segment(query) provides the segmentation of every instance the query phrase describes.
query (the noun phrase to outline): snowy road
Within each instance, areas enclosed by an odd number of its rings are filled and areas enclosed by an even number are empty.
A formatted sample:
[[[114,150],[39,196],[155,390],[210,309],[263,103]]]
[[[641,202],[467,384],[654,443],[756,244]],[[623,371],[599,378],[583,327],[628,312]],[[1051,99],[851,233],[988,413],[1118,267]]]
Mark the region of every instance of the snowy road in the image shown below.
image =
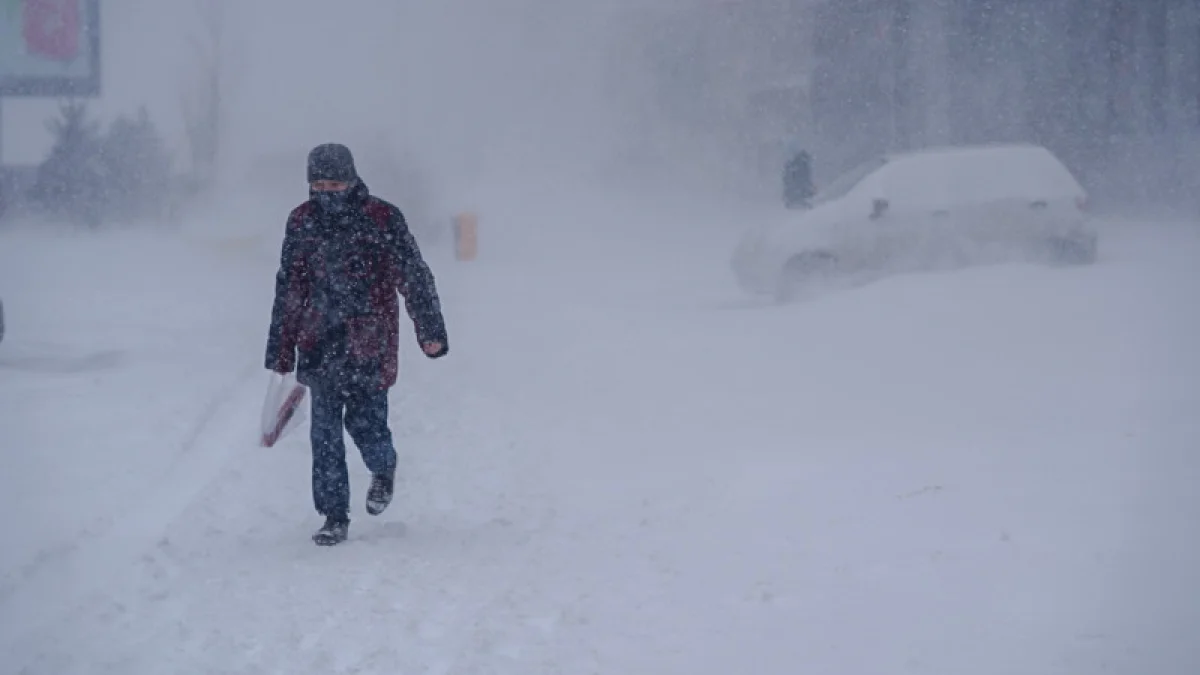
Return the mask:
[[[483,239],[484,259],[465,267],[432,252],[452,333],[450,358],[431,363],[406,342],[392,408],[402,473],[396,503],[377,520],[361,509],[367,473],[352,455],[352,542],[332,549],[315,548],[303,433],[268,451],[253,443],[266,375],[258,368],[273,273],[271,260],[139,232],[70,239],[0,233],[0,288],[9,312],[9,336],[0,347],[0,508],[13,515],[0,562],[0,671],[6,673],[339,673],[950,674],[1200,673],[1200,607],[1185,590],[1199,588],[1200,380],[1199,230],[1173,225],[1113,226],[1102,265],[1072,271],[1013,266],[898,278],[790,307],[754,307],[739,300],[723,264],[730,237],[666,209],[656,224],[608,209],[610,221],[534,228],[519,223],[550,216],[494,209],[486,220],[508,235]]]

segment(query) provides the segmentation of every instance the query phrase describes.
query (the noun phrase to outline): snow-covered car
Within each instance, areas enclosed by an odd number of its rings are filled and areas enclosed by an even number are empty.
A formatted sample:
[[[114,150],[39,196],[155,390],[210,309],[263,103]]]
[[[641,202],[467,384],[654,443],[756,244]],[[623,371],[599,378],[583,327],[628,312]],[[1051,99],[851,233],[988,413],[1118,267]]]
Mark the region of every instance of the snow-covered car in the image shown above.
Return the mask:
[[[772,295],[783,301],[794,297],[809,284],[832,277],[866,280],[892,274],[1019,261],[1053,264],[1089,264],[1097,259],[1097,235],[1087,216],[1087,193],[1068,169],[1047,148],[1029,144],[942,147],[877,157],[839,176],[817,193],[808,210],[788,212],[747,232],[736,247],[730,263],[740,286],[751,293]]]

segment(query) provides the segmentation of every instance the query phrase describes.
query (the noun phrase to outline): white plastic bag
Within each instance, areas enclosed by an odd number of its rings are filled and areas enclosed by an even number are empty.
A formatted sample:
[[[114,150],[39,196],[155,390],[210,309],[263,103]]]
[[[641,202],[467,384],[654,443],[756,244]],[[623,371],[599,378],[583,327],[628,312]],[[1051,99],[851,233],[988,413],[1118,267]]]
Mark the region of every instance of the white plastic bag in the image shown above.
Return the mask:
[[[305,409],[302,405],[307,393],[307,387],[298,383],[293,372],[283,375],[276,373],[271,373],[267,392],[262,410],[261,425],[261,446],[272,447],[281,439],[303,423],[306,417]]]

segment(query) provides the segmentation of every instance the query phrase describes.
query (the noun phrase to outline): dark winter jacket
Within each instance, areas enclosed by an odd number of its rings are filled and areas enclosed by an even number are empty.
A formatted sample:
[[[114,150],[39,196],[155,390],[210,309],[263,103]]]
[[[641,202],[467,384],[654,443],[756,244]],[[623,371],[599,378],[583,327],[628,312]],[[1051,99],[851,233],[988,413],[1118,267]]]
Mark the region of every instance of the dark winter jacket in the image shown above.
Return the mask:
[[[294,209],[287,220],[266,351],[265,367],[277,372],[296,371],[299,382],[311,386],[319,384],[348,387],[387,388],[396,384],[398,369],[399,327],[398,291],[402,295],[419,343],[440,342],[444,347],[431,358],[443,356],[448,349],[447,336],[434,279],[399,208],[372,195],[361,182],[352,189],[352,209],[337,218],[325,216],[311,200]]]

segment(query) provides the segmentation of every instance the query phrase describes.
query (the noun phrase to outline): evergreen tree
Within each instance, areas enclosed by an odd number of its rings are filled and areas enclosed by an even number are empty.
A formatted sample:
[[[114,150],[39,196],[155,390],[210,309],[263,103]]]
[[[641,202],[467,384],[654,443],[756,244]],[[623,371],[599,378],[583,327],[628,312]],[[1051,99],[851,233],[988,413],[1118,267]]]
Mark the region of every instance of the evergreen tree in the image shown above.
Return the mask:
[[[85,103],[71,101],[60,106],[60,117],[49,120],[46,126],[56,140],[47,158],[39,167],[36,182],[31,193],[32,201],[51,216],[62,217],[94,227],[100,224],[105,179],[101,156],[102,140],[99,124],[88,119]]]
[[[130,221],[144,218],[158,219],[165,215],[171,200],[172,158],[145,107],[140,108],[135,116],[120,116],[103,133],[98,122],[88,119],[85,103],[70,102],[60,107],[60,116],[46,123],[55,140],[49,155],[39,167],[36,182],[31,192],[32,202],[48,215],[95,227],[103,221]]]
[[[114,121],[103,139],[100,153],[105,185],[104,198],[105,212],[110,218],[124,220],[162,217],[169,199],[172,158],[144,106],[139,109],[136,117],[121,116]]]

